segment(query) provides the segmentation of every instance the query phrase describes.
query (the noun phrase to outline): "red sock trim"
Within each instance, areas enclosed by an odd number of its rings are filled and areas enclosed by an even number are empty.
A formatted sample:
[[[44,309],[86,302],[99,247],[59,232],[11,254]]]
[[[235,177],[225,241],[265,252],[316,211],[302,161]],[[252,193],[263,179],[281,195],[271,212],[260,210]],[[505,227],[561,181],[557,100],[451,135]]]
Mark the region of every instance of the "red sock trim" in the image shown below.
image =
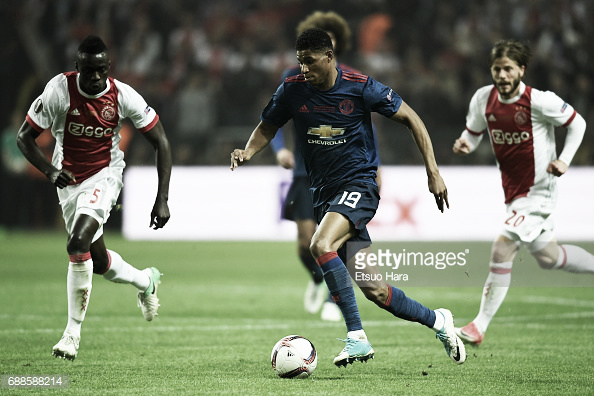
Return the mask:
[[[320,266],[324,265],[324,264],[333,259],[337,257],[338,257],[338,255],[336,251],[332,252],[329,252],[324,254],[316,259],[317,264]]]
[[[393,291],[392,293],[392,288],[389,284],[388,287],[388,295],[386,300],[384,304],[387,308],[390,305],[392,297]]]
[[[490,271],[491,273],[500,274],[507,274],[511,273],[512,270],[511,269],[492,267],[490,267]]]
[[[83,262],[91,259],[91,255],[90,252],[88,252],[81,254],[77,254],[69,255],[70,262],[77,263]]]
[[[565,248],[563,246],[559,245],[559,246],[563,252],[563,256],[564,256],[563,260],[559,268],[561,269],[564,268],[567,262],[567,254]]]

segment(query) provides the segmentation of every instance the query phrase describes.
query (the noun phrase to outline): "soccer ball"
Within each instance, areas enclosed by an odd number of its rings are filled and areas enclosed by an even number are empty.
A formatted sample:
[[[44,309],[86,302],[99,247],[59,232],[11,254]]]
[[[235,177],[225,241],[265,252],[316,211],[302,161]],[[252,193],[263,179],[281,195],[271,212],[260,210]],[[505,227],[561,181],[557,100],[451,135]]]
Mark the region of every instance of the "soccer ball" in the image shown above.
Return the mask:
[[[317,353],[313,344],[307,339],[298,335],[290,335],[284,337],[275,344],[272,350],[271,357],[271,361],[272,367],[280,378],[307,378],[313,373],[317,365]]]

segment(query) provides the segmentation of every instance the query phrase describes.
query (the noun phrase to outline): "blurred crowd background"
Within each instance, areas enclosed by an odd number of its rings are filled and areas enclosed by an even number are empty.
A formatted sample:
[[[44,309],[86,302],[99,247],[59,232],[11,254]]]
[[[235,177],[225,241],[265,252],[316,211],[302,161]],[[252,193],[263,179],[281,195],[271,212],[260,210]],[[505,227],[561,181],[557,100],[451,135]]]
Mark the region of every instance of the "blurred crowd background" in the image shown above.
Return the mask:
[[[175,165],[228,165],[229,152],[244,145],[259,119],[260,113],[279,83],[282,70],[296,64],[293,47],[297,23],[316,10],[337,12],[348,21],[352,31],[351,47],[339,60],[391,86],[421,116],[430,131],[439,165],[495,164],[489,144],[485,141],[477,153],[463,159],[453,155],[450,148],[465,126],[465,117],[471,96],[480,87],[491,83],[487,56],[494,42],[505,37],[527,41],[535,52],[524,81],[541,90],[552,90],[579,110],[589,124],[586,135],[572,165],[594,165],[594,61],[594,2],[589,0],[370,0],[314,1],[292,0],[100,0],[11,0],[0,3],[1,70],[4,77],[0,94],[1,165],[0,226],[42,228],[54,225],[58,208],[54,188],[23,160],[14,139],[29,106],[51,77],[61,72],[73,70],[76,48],[87,34],[99,34],[107,44],[112,60],[111,75],[133,86],[159,114],[172,144]],[[422,164],[422,160],[407,130],[378,116],[377,123],[382,164]],[[153,165],[153,148],[129,125],[125,125],[122,144],[128,165]],[[54,144],[48,132],[37,140],[50,155]],[[271,150],[255,159],[256,164],[275,164]],[[563,130],[558,130],[558,141],[563,142]]]

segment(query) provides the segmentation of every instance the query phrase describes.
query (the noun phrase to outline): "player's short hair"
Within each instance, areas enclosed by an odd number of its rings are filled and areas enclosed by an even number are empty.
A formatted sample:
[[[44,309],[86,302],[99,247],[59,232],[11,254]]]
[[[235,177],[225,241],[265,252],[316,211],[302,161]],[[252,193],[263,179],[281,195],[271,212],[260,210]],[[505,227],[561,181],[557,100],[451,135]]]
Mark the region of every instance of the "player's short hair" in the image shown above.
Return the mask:
[[[520,66],[528,67],[527,66],[532,55],[530,47],[526,44],[517,40],[511,39],[497,41],[490,52],[489,65],[492,65],[495,60],[499,58],[506,57],[516,62]]]
[[[331,11],[326,12],[320,11],[315,11],[298,24],[296,31],[298,36],[306,30],[312,28],[319,28],[331,33],[335,39],[334,51],[337,56],[343,52],[351,49],[351,30],[348,24],[344,18],[335,12]]]
[[[295,46],[296,51],[310,50],[314,52],[324,52],[328,50],[333,50],[332,43],[330,36],[323,30],[319,28],[312,28],[306,30],[298,36],[296,41]]]
[[[98,54],[107,51],[107,47],[101,38],[97,36],[92,35],[88,35],[80,44],[78,48],[78,54]]]

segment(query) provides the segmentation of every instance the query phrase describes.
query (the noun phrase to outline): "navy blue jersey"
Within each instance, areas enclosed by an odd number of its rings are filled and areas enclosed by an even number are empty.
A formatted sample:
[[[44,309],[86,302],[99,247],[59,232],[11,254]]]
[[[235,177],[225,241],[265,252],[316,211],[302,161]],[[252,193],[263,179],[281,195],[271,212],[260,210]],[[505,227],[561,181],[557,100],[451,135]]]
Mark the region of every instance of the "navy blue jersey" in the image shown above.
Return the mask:
[[[306,82],[302,74],[289,77],[281,84],[262,113],[261,121],[280,127],[292,118],[295,126],[296,142],[296,151],[301,152],[309,178],[314,206],[318,206],[328,202],[344,183],[356,180],[366,180],[371,183],[375,183],[378,159],[371,119],[371,111],[390,117],[399,110],[402,99],[390,88],[368,76],[360,73],[338,70],[338,77],[335,85],[328,91],[319,91]]]

